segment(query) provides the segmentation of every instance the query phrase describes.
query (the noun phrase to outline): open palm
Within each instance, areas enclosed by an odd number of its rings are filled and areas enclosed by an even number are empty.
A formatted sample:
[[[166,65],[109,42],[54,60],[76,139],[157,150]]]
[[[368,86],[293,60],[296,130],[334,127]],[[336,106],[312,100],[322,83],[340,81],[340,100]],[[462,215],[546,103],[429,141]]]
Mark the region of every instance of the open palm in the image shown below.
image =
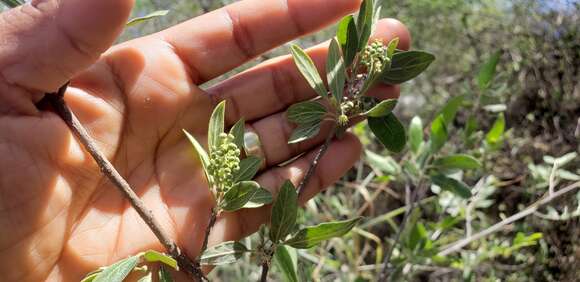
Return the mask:
[[[36,110],[35,104],[45,92],[52,92],[70,79],[72,83],[64,98],[103,151],[178,244],[192,257],[198,256],[213,201],[196,158],[181,129],[187,129],[199,140],[205,140],[209,116],[214,106],[221,100],[228,100],[226,119],[229,126],[242,116],[261,138],[268,168],[256,179],[265,187],[274,191],[286,178],[298,183],[311,162],[312,152],[283,167],[275,165],[316,147],[325,136],[302,144],[289,146],[286,140],[293,127],[283,118],[283,111],[291,104],[314,96],[288,56],[273,59],[204,91],[197,86],[238,66],[250,59],[293,38],[316,30],[355,10],[360,2],[356,0],[246,0],[210,13],[159,33],[108,48],[124,27],[132,5],[131,0],[38,0],[0,14],[0,170],[0,271],[3,281],[77,281],[90,270],[147,249],[162,249],[156,238],[113,185],[101,174],[93,160],[82,148],[56,113]],[[300,201],[305,201],[340,177],[360,156],[360,144],[352,135],[332,144],[317,172]],[[227,240],[239,239],[254,232],[269,216],[268,207],[223,214],[210,235],[210,245]],[[396,36],[402,39],[401,47],[408,47],[409,37],[404,26],[393,20],[380,21],[377,35],[387,40]],[[327,49],[322,45],[309,50],[319,66],[323,66]],[[397,87],[383,87],[374,93],[380,97],[397,96]]]

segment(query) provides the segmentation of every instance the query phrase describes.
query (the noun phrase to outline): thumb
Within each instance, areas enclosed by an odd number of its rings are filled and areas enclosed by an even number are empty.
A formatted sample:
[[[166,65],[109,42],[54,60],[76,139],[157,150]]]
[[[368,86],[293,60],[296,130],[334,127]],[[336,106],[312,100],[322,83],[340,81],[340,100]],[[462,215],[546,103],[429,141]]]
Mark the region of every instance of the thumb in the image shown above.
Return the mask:
[[[123,29],[131,10],[134,0],[33,0],[28,3],[0,14],[0,84],[5,83],[35,92],[53,92],[57,89],[74,75],[96,61],[102,52],[108,49]]]

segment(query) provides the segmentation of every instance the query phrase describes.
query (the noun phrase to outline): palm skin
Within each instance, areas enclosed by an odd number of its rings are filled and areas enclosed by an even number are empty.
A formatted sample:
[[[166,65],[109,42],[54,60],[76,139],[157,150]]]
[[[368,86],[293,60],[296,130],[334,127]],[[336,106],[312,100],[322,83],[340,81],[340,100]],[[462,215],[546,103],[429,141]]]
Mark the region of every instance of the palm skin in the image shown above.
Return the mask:
[[[98,145],[153,213],[162,226],[191,257],[198,256],[213,201],[198,162],[181,129],[186,129],[199,140],[205,140],[209,116],[214,106],[222,99],[227,99],[227,122],[229,126],[243,115],[261,137],[269,167],[316,147],[324,137],[296,146],[287,146],[285,137],[292,130],[281,113],[289,104],[312,97],[314,93],[300,77],[289,57],[273,60],[204,91],[198,85],[223,73],[266,50],[301,34],[315,30],[354,10],[359,1],[336,1],[334,6],[316,19],[299,15],[296,7],[323,8],[326,1],[288,1],[286,14],[276,1],[244,1],[159,33],[112,47],[100,56],[121,29],[131,7],[131,1],[105,0],[69,0],[70,6],[51,7],[57,1],[33,1],[32,5],[47,5],[46,13],[73,13],[75,5],[97,14],[115,7],[117,12],[107,12],[108,23],[91,30],[91,22],[79,25],[87,35],[100,35],[95,42],[77,44],[58,36],[48,42],[58,48],[49,51],[31,48],[10,48],[10,44],[0,44],[0,160],[0,269],[3,281],[77,281],[89,271],[147,249],[163,250],[157,239],[113,185],[102,175],[93,160],[82,148],[59,117],[53,112],[36,110],[34,104],[43,92],[50,92],[72,77],[66,100]],[[314,177],[301,201],[305,201],[340,177],[359,158],[360,146],[356,138],[349,135],[342,140],[333,142],[319,169],[320,173]],[[268,219],[269,207],[222,214],[210,236],[210,244],[239,239],[252,233]],[[274,191],[285,178],[298,183],[312,159],[312,152],[286,166],[265,169],[257,179],[263,186]],[[256,33],[260,22],[281,15],[298,18],[279,23],[280,36],[262,38]],[[398,36],[408,43],[407,31],[398,22],[388,21],[380,24],[392,32],[379,35],[386,39]],[[40,28],[34,23],[27,29],[0,29],[0,36],[17,36]],[[323,65],[326,49],[320,45],[310,51],[319,65]],[[27,13],[11,11],[0,16],[0,26],[13,16]],[[57,62],[48,57],[36,56],[30,52],[56,52]],[[396,89],[386,87],[381,95],[396,96]],[[27,55],[31,57],[15,64],[10,57]],[[191,27],[200,23],[206,23],[203,33]],[[40,45],[23,38],[21,46]],[[224,14],[229,19],[230,33],[224,26]],[[259,12],[247,8],[260,6]],[[253,40],[240,40],[241,35]],[[294,12],[288,13],[291,2]]]

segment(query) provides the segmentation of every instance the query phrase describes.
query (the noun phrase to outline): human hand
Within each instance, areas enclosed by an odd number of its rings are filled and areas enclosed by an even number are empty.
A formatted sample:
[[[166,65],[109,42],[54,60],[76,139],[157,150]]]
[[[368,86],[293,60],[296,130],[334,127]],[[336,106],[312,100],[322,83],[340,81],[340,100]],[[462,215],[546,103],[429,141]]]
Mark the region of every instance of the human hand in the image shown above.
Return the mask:
[[[313,156],[312,150],[324,140],[324,132],[316,139],[295,145],[287,145],[287,138],[293,128],[282,115],[286,107],[316,95],[302,78],[290,57],[275,58],[205,90],[198,86],[289,40],[317,30],[354,11],[361,2],[357,0],[297,0],[279,1],[245,0],[186,22],[161,32],[108,48],[123,29],[133,3],[129,0],[37,0],[0,15],[0,102],[0,258],[3,281],[78,280],[89,271],[147,249],[162,249],[156,238],[123,197],[101,173],[91,157],[85,152],[64,123],[55,113],[38,111],[34,104],[47,92],[53,92],[67,81],[72,80],[64,98],[103,151],[177,243],[192,257],[198,256],[213,201],[200,168],[182,129],[189,130],[197,139],[205,140],[210,112],[219,101],[227,99],[227,122],[229,126],[243,116],[260,136],[268,166],[257,179],[262,186],[274,190],[287,178],[297,184],[307,169]],[[344,138],[333,142],[300,200],[304,202],[343,175],[360,156],[361,146],[355,137],[347,134]],[[239,239],[252,233],[269,217],[268,207],[222,214],[210,235],[210,244]],[[397,36],[401,39],[400,48],[409,48],[409,35],[404,26],[395,20],[382,20],[375,35],[387,41]],[[308,50],[319,67],[323,69],[327,43]],[[398,96],[398,87],[381,86],[372,93],[381,98]],[[311,152],[283,167],[276,165],[304,152]]]

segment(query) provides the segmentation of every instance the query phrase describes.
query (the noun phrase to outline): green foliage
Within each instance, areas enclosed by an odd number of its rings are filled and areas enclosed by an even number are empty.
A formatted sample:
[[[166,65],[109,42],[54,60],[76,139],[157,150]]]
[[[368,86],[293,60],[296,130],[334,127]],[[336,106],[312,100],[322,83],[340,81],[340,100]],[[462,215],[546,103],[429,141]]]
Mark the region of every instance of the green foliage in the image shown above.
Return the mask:
[[[478,75],[477,80],[480,90],[485,90],[490,86],[493,79],[496,73],[496,69],[499,62],[501,56],[501,52],[499,51],[492,55],[490,59],[483,65]]]
[[[279,245],[276,249],[274,257],[276,264],[285,278],[285,281],[294,282],[298,282],[297,265],[298,260],[297,259],[297,255],[296,250],[284,245]]]
[[[298,204],[297,202],[298,196],[294,186],[290,181],[286,181],[281,187],[278,195],[272,207],[272,216],[269,237],[272,242],[277,243],[282,240],[291,232],[294,227],[297,217]]]
[[[327,98],[327,91],[325,86],[322,80],[314,63],[308,54],[296,44],[291,47],[291,52],[297,67],[312,88],[323,98]]]
[[[368,117],[368,123],[370,128],[374,134],[385,147],[389,150],[393,152],[400,152],[404,149],[406,142],[406,135],[404,126],[400,122],[392,113],[386,116],[376,117]]]
[[[427,69],[435,59],[435,56],[429,53],[422,51],[405,51],[396,53],[393,55],[390,69],[382,74],[382,82],[389,84],[400,84],[408,81],[416,77]]]
[[[18,0],[2,0],[1,2],[5,5],[10,8],[13,8],[24,4],[24,1]]]
[[[169,266],[175,269],[178,269],[176,261],[171,256],[152,250],[146,251],[119,261],[109,266],[100,268],[99,270],[89,273],[81,282],[121,282],[132,272],[137,270],[137,266],[143,262],[152,263],[161,263],[161,269],[165,266]],[[167,279],[164,281],[172,281],[170,274],[167,272],[162,275]],[[147,277],[152,277],[153,273],[147,269],[147,272],[143,279],[147,279]],[[161,278],[162,273],[159,271],[159,275]]]
[[[346,72],[344,60],[341,54],[341,50],[338,42],[336,39],[332,39],[328,52],[328,55],[326,65],[327,79],[329,86],[331,92],[336,102],[342,101],[346,79]]]
[[[323,241],[336,237],[341,237],[350,231],[362,218],[355,218],[350,220],[333,222],[323,223],[316,226],[304,228],[300,230],[290,238],[284,242],[286,244],[292,247],[300,249],[305,249],[313,247]]]
[[[211,247],[204,252],[200,258],[200,263],[203,265],[214,265],[214,266],[226,264],[230,264],[236,261],[249,251],[245,245],[239,242],[233,241],[227,241]]]

